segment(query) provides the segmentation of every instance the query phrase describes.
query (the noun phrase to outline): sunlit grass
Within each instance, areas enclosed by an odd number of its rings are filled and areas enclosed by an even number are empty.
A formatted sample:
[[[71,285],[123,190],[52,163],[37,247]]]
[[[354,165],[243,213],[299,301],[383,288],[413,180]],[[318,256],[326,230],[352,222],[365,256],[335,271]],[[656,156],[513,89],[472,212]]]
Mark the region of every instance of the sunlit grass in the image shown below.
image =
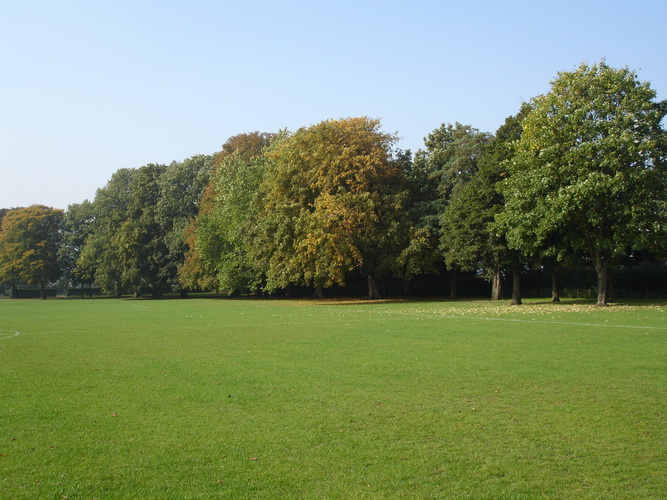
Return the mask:
[[[602,310],[587,303],[568,302],[558,305],[533,300],[520,308],[492,302],[359,302],[180,300],[146,301],[94,300],[0,301],[0,497],[9,498],[359,498],[661,498],[667,490],[667,306],[659,303],[618,304]]]

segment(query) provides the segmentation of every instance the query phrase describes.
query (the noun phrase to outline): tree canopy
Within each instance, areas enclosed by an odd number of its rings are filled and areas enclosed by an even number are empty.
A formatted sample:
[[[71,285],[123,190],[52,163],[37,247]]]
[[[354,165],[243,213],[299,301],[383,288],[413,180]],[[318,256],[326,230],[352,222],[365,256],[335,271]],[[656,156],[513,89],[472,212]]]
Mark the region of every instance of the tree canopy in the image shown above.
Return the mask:
[[[329,120],[290,131],[243,133],[230,137],[216,154],[194,156],[183,161],[118,169],[91,201],[70,205],[66,213],[40,206],[0,211],[0,277],[5,283],[46,285],[61,276],[61,284],[99,286],[108,294],[160,295],[166,291],[211,290],[228,294],[287,293],[309,286],[319,296],[327,288],[368,285],[368,298],[377,299],[387,290],[416,290],[419,282],[450,284],[450,296],[457,297],[457,274],[463,282],[491,281],[491,298],[502,298],[502,279],[512,275],[512,303],[521,303],[521,278],[569,266],[591,266],[596,270],[598,305],[608,303],[612,269],[644,259],[667,256],[667,135],[664,129],[667,101],[658,101],[654,90],[631,70],[610,68],[604,61],[557,74],[549,92],[525,103],[493,134],[457,122],[441,125],[424,138],[424,146],[414,154],[396,149],[397,135],[383,131],[379,120],[363,117]]]
[[[22,282],[34,285],[39,285],[42,291],[42,298],[46,298],[44,294],[44,288],[48,283],[57,279],[61,273],[58,253],[60,242],[60,229],[63,218],[63,211],[40,205],[34,205],[29,207],[16,209],[7,211],[2,219],[2,226],[0,230],[0,281],[16,284]]]
[[[629,248],[648,248],[665,237],[667,187],[666,164],[667,141],[661,123],[667,112],[667,103],[655,101],[656,93],[647,83],[639,82],[635,73],[627,69],[615,69],[602,62],[593,66],[581,65],[576,71],[560,73],[553,82],[549,93],[532,99],[532,109],[523,122],[523,132],[518,142],[516,155],[508,164],[509,177],[501,184],[506,201],[504,211],[499,218],[506,228],[507,239],[512,247],[530,252],[548,243],[553,233],[575,252],[590,259],[598,275],[598,305],[606,305],[608,271]]]
[[[267,270],[267,289],[273,289],[295,284],[313,285],[318,288],[345,283],[346,273],[357,270],[368,278],[370,298],[377,298],[380,294],[375,281],[376,276],[389,270],[393,264],[392,257],[401,250],[405,233],[407,192],[402,171],[392,159],[392,147],[396,140],[394,136],[380,131],[379,121],[363,117],[338,120],[328,120],[307,128],[303,128],[275,145],[267,154],[273,165],[260,189],[263,206],[258,213],[255,234],[255,257]]]

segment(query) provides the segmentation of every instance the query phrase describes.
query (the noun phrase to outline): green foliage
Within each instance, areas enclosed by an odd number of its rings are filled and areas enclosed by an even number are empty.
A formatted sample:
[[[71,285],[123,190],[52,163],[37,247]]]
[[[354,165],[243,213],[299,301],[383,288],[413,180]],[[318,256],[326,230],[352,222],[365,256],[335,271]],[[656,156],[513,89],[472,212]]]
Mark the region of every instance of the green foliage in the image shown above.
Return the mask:
[[[248,236],[258,208],[257,192],[265,174],[267,159],[259,154],[248,154],[238,150],[227,155],[220,161],[213,179],[216,194],[211,211],[207,214],[201,214],[198,220],[198,230],[196,236],[197,245],[205,267],[215,274],[220,292],[228,294],[237,292],[258,291],[264,274],[251,261],[248,248],[251,243]]]
[[[166,262],[166,246],[163,242],[156,216],[156,209],[159,196],[159,187],[158,180],[166,167],[159,165],[148,165],[137,169],[123,169],[116,172],[105,188],[98,190],[93,204],[95,215],[95,220],[92,232],[86,240],[76,270],[82,277],[92,277],[107,293],[120,294],[129,291],[138,296],[143,286],[158,292],[164,281],[160,273]]]
[[[215,156],[211,175],[198,201],[198,211],[195,217],[191,218],[183,233],[183,240],[186,247],[184,261],[178,271],[179,282],[183,287],[192,289],[215,290],[220,287],[217,268],[219,263],[213,256],[219,254],[216,249],[218,241],[218,226],[215,221],[214,211],[216,204],[218,184],[217,175],[221,163],[231,154],[237,154],[244,159],[248,159],[260,155],[273,139],[276,134],[254,132],[237,135],[229,138],[222,147],[222,151]],[[228,292],[232,283],[226,283],[225,288]],[[200,251],[205,246],[206,256]],[[223,266],[227,269],[233,269],[229,266]]]
[[[63,273],[63,278],[66,284],[72,284],[91,283],[93,278],[92,276],[85,277],[80,275],[75,271],[77,263],[80,258],[83,247],[87,239],[93,230],[95,217],[93,205],[87,200],[81,203],[69,205],[65,213],[61,231],[61,243],[59,249],[59,259]]]
[[[473,214],[470,218],[468,213],[473,207],[466,204],[484,203],[483,199],[477,199],[477,190],[471,190],[470,182],[477,177],[479,164],[492,137],[489,133],[483,133],[469,125],[455,124],[443,124],[424,139],[426,149],[418,151],[408,173],[408,178],[411,182],[413,228],[408,249],[401,256],[401,260],[413,273],[433,270],[438,259],[444,258],[445,264],[451,269],[478,269],[481,238],[470,240],[474,236],[470,231],[476,232],[485,230],[483,226],[479,226],[479,215]],[[452,296],[457,293],[452,289]]]
[[[482,132],[469,125],[457,124],[444,124],[432,132],[425,138],[426,154],[426,168],[430,179],[436,181],[437,191],[440,196],[446,203],[456,188],[469,182],[477,173],[479,160],[483,156],[485,147],[493,137],[489,134]]]
[[[598,272],[599,304],[606,304],[606,279],[608,268],[630,249],[649,248],[665,243],[664,225],[667,218],[667,140],[661,122],[667,112],[667,103],[654,101],[656,94],[647,83],[639,82],[635,74],[627,69],[613,69],[603,62],[593,66],[583,65],[575,71],[561,73],[552,84],[551,92],[532,100],[532,109],[522,123],[524,131],[518,143],[516,157],[508,163],[509,178],[500,185],[507,204],[498,221],[505,226],[508,241],[513,248],[533,253],[553,242],[556,234],[559,247],[552,249],[552,253],[561,256],[563,246],[591,259]]]
[[[608,270],[639,249],[659,258],[667,255],[667,138],[662,122],[667,113],[667,101],[656,102],[656,93],[627,69],[616,70],[602,63],[559,74],[548,94],[533,99],[492,135],[460,123],[443,124],[424,139],[424,149],[416,152],[393,150],[397,137],[380,131],[380,122],[365,117],[326,121],[290,134],[248,133],[230,137],[215,156],[198,155],[184,161],[117,171],[91,202],[71,205],[63,221],[59,259],[64,283],[98,283],[108,294],[198,290],[219,290],[230,294],[274,290],[299,285],[313,286],[318,290],[366,275],[371,298],[379,297],[375,276],[409,279],[448,268],[453,297],[457,270],[481,272],[494,281],[494,294],[500,291],[500,275],[519,272],[538,263],[552,267],[566,262],[593,263],[597,271],[599,293],[606,294]],[[18,280],[6,265],[5,280]]]
[[[83,282],[99,284],[107,293],[118,295],[129,292],[139,295],[148,290],[156,296],[168,289],[175,289],[178,285],[177,273],[183,262],[185,250],[183,232],[189,221],[198,212],[198,203],[210,172],[212,159],[205,156],[200,156],[167,166],[150,164],[137,169],[122,169],[116,172],[105,187],[98,190],[94,201],[81,216],[85,216],[87,223],[86,233],[75,227],[80,207],[73,207],[71,237],[73,246],[78,248],[83,237],[84,243],[77,252],[78,258],[74,272]]]
[[[159,188],[159,197],[156,207],[156,218],[167,252],[165,263],[161,269],[160,273],[166,285],[173,290],[180,288],[179,273],[184,263],[187,246],[185,239],[186,229],[199,212],[202,194],[209,181],[213,166],[214,160],[212,156],[198,155],[180,162],[174,162],[167,167],[158,180]]]
[[[413,159],[410,151],[403,151],[399,150],[396,155],[396,162],[403,172],[406,179],[409,195],[409,200],[407,212],[411,224],[408,233],[408,243],[400,254],[397,259],[399,274],[405,279],[410,279],[417,275],[435,272],[440,256],[438,250],[439,225],[438,212],[442,202],[437,192],[437,182],[429,176],[427,164],[427,153],[420,150]]]
[[[479,175],[479,164],[493,138],[488,134],[480,132],[470,126],[457,125],[442,126],[427,137],[426,144],[430,151],[431,176],[438,178],[438,191],[442,199],[439,215],[440,231],[440,250],[448,267],[474,271],[480,267],[483,253],[490,242],[488,235],[488,213],[493,210],[492,181],[489,176],[483,177]]]

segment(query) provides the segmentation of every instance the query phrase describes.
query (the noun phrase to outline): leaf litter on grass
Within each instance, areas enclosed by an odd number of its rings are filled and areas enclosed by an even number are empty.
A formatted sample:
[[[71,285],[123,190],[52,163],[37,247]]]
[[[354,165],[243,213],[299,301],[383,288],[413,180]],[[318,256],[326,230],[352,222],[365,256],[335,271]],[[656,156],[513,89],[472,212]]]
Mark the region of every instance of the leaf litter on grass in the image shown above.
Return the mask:
[[[482,301],[406,303],[405,307],[395,308],[386,311],[386,315],[419,318],[465,319],[475,320],[568,325],[659,330],[667,330],[660,316],[667,315],[667,305],[655,304],[635,304],[615,303],[606,308],[600,308],[591,303],[567,302],[558,303],[544,302],[526,302],[520,306],[511,306],[505,301],[500,302]],[[618,324],[619,319],[624,324]]]

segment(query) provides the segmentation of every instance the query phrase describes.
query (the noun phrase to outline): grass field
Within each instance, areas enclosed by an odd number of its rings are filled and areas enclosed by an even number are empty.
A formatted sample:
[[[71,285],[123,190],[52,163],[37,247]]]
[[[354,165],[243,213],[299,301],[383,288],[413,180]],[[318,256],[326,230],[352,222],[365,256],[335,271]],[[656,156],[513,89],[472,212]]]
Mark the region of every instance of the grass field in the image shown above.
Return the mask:
[[[598,309],[587,303],[568,302],[558,305],[531,301],[520,308],[486,302],[329,302],[196,299],[184,300],[0,300],[0,499],[218,498],[388,498],[664,498],[667,494],[667,304],[644,302]]]

